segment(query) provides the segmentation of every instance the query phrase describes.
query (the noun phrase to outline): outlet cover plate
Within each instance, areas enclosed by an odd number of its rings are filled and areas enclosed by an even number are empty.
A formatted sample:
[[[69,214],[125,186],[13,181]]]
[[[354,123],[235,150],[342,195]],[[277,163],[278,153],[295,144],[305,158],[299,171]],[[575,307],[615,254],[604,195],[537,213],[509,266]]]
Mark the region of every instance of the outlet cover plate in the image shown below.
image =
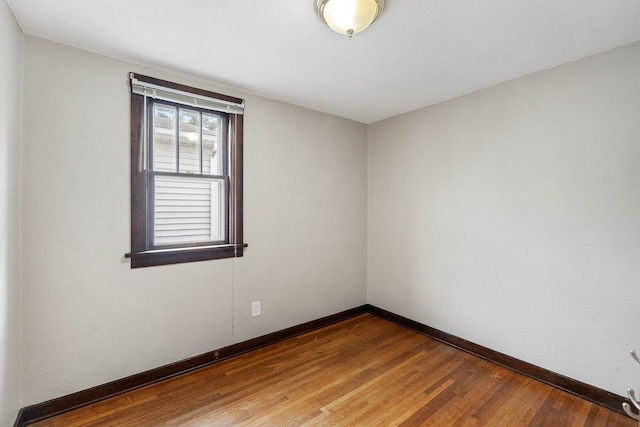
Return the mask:
[[[251,305],[252,313],[252,317],[256,317],[261,315],[261,301],[253,301]]]

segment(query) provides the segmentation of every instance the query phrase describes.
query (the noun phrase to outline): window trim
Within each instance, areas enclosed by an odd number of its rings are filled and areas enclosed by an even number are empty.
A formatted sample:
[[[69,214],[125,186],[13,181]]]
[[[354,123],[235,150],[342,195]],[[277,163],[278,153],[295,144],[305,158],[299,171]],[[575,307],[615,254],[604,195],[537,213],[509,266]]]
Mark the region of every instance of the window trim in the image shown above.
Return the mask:
[[[124,255],[131,260],[131,268],[181,263],[243,256],[243,248],[249,246],[243,242],[243,114],[228,112],[229,140],[228,154],[229,181],[228,208],[226,214],[228,218],[227,227],[228,243],[211,245],[199,245],[171,248],[152,248],[150,244],[151,225],[149,221],[150,198],[148,196],[149,180],[153,178],[148,169],[146,155],[148,155],[145,138],[147,131],[146,108],[145,96],[133,92],[133,87],[130,95],[131,139],[131,252]],[[193,94],[236,104],[243,105],[242,99],[137,74],[131,73],[130,77],[140,81],[182,92]]]

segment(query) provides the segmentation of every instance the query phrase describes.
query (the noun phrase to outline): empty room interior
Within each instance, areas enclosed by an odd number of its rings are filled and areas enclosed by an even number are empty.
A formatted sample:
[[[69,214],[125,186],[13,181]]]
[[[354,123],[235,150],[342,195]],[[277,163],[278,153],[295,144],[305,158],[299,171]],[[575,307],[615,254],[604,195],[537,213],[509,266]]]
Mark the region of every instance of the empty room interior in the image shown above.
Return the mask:
[[[460,425],[639,426],[640,347],[640,4],[639,0],[487,1],[316,0],[102,1],[0,0],[0,426],[180,425]]]

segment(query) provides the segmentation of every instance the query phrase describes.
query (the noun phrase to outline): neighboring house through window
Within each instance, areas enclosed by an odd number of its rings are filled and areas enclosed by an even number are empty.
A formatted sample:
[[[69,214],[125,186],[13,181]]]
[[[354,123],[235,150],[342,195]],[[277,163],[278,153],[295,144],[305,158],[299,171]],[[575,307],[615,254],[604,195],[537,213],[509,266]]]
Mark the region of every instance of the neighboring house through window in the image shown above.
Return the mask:
[[[131,254],[131,268],[241,256],[244,245],[242,238],[242,151],[243,101],[240,99],[131,73]]]

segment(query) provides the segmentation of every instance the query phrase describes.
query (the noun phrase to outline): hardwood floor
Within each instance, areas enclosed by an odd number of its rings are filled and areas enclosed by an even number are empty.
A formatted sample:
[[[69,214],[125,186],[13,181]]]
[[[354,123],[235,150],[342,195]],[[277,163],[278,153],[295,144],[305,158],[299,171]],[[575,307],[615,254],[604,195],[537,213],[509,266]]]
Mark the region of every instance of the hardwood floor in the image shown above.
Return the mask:
[[[369,314],[364,315],[168,380],[39,422],[33,426],[242,426],[388,425],[417,426],[636,426],[632,419],[501,367]]]

